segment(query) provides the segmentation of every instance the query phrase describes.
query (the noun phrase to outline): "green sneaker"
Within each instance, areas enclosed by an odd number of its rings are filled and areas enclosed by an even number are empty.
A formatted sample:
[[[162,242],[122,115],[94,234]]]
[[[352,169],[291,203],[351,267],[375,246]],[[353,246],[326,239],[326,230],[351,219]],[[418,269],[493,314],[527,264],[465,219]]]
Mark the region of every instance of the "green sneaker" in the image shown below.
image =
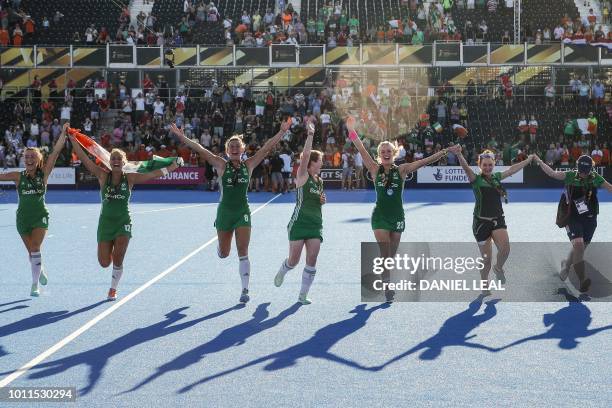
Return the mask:
[[[306,294],[300,294],[298,300],[302,305],[308,305],[312,303],[311,299],[308,298]]]
[[[31,292],[30,296],[34,297],[38,297],[40,296],[40,292],[37,284],[33,284],[31,288]]]
[[[39,279],[40,284],[45,285],[47,285],[48,281],[48,278],[42,267],[41,269],[41,273]]]
[[[278,272],[275,277],[274,280],[274,284],[276,287],[280,287],[282,284],[284,280],[284,274],[283,274],[280,272]]]

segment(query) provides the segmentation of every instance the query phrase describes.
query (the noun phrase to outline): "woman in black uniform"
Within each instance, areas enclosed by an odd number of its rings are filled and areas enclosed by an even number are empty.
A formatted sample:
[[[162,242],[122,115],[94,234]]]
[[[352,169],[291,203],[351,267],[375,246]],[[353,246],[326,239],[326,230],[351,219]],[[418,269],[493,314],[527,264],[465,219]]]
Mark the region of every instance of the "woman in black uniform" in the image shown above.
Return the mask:
[[[597,188],[604,187],[608,192],[612,192],[612,185],[600,175],[593,170],[594,162],[590,156],[584,155],[577,160],[577,170],[564,172],[554,170],[536,156],[537,163],[548,176],[564,182],[566,189],[566,198],[570,213],[565,228],[572,245],[572,250],[567,260],[562,263],[560,274],[561,281],[568,277],[572,265],[580,281],[580,292],[587,292],[592,282],[586,277],[584,265],[584,252],[586,247],[591,241],[597,226],[597,216],[599,212],[599,204],[597,196]]]
[[[458,154],[458,159],[472,186],[475,197],[475,204],[473,222],[473,233],[484,260],[484,266],[480,272],[482,280],[488,280],[492,257],[492,241],[497,246],[497,255],[493,270],[498,280],[503,284],[506,280],[503,267],[510,253],[510,244],[502,204],[502,197],[507,204],[507,193],[501,184],[502,180],[518,172],[530,163],[535,155],[530,155],[528,159],[514,165],[502,172],[494,172],[495,162],[495,153],[486,149],[478,158],[479,173],[475,173],[461,153]],[[482,295],[489,295],[490,291],[484,290]]]

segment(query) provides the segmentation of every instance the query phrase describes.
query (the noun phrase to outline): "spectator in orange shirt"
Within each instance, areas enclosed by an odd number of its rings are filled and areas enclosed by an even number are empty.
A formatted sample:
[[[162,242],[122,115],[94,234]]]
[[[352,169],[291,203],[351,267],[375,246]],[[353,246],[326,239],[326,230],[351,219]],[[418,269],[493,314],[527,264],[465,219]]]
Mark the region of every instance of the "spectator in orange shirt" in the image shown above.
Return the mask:
[[[34,22],[30,17],[26,17],[26,18],[24,23],[26,36],[29,38],[33,36],[34,34]]]
[[[382,26],[379,26],[376,36],[377,36],[377,42],[379,43],[383,43],[385,39],[385,32]]]
[[[366,96],[370,97],[372,95],[377,93],[377,89],[373,82],[371,81],[370,81],[367,86],[366,89]]]
[[[574,142],[570,151],[571,156],[574,162],[579,158],[582,153],[582,149],[578,146],[576,142]]]
[[[8,30],[4,28],[0,28],[0,46],[2,47],[6,47],[9,45],[10,39],[10,38]]]
[[[334,153],[332,157],[332,165],[334,168],[338,168],[341,166],[342,160],[341,154],[339,148],[334,152]]]
[[[182,144],[181,144],[178,149],[178,154],[184,161],[184,163],[189,163],[191,156],[191,151],[186,145]]]
[[[248,28],[243,22],[236,27],[235,32],[240,40],[241,39],[242,39],[244,34],[248,29]]]
[[[23,33],[19,25],[17,25],[13,33],[13,45],[17,47],[21,46],[23,41]]]
[[[292,18],[292,13],[287,10],[283,13],[282,19],[283,23],[283,29],[287,29],[287,27],[291,24],[293,17]]]

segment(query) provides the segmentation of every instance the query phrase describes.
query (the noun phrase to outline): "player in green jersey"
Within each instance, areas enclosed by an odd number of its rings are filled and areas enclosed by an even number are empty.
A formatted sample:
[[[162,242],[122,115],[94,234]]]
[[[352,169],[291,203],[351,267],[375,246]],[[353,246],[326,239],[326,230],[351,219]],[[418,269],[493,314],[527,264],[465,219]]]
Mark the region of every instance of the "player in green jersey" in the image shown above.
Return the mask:
[[[426,158],[409,163],[405,163],[398,166],[394,164],[398,149],[396,144],[389,141],[384,141],[379,144],[377,149],[378,153],[377,161],[373,159],[355,132],[356,119],[349,115],[346,121],[349,137],[353,142],[363,158],[364,166],[370,173],[374,181],[376,194],[376,204],[372,214],[371,224],[375,238],[379,246],[381,257],[391,257],[395,256],[405,225],[405,221],[403,205],[403,191],[405,180],[407,175],[426,165],[436,162],[446,154],[446,148]],[[392,291],[386,291],[387,300],[391,301],[394,295]],[[389,276],[387,271],[382,274],[383,281],[389,281]],[[457,152],[457,146],[450,148]]]
[[[28,148],[24,149],[25,171],[14,171],[0,174],[0,181],[13,181],[16,185],[19,200],[16,217],[16,223],[18,232],[21,237],[28,252],[31,266],[32,279],[31,296],[36,297],[40,295],[39,283],[45,286],[48,282],[48,277],[44,270],[42,262],[41,247],[47,231],[49,213],[45,203],[46,186],[56,161],[66,142],[66,130],[69,124],[65,124],[60,135],[46,161],[43,160],[43,156],[38,148]]]
[[[292,216],[287,228],[289,237],[289,255],[283,262],[274,280],[275,286],[280,287],[287,272],[295,267],[300,260],[303,247],[306,247],[306,263],[302,275],[302,282],[298,300],[302,304],[306,305],[312,302],[307,296],[316,273],[316,263],[322,240],[322,213],[321,208],[326,199],[323,189],[323,181],[319,176],[322,164],[323,153],[312,149],[312,143],[315,129],[313,123],[307,122],[306,127],[308,133],[297,172],[296,182],[297,202]]]
[[[533,161],[534,155],[530,155],[527,159],[513,165],[502,172],[494,172],[495,162],[495,153],[486,149],[478,158],[479,173],[475,173],[459,150],[458,155],[459,162],[472,186],[476,200],[475,205],[473,223],[473,233],[478,244],[483,260],[484,265],[480,272],[482,280],[488,280],[492,259],[492,240],[495,244],[497,249],[496,262],[493,269],[497,279],[502,283],[506,282],[503,266],[509,256],[510,250],[509,239],[502,206],[502,197],[507,203],[507,193],[501,184],[502,180],[513,175]],[[482,295],[490,295],[490,291],[484,289]]]
[[[123,263],[132,232],[132,226],[129,208],[129,202],[133,186],[151,179],[157,178],[176,170],[179,166],[176,162],[164,168],[145,173],[124,173],[123,168],[127,162],[126,154],[121,149],[112,149],[110,156],[110,170],[96,165],[83,150],[78,141],[71,134],[70,138],[75,152],[81,161],[90,172],[97,177],[101,190],[101,198],[102,204],[97,233],[98,247],[98,262],[104,269],[113,264],[111,286],[108,292],[107,299],[112,301],[117,299],[117,287],[123,273]]]
[[[248,256],[248,247],[250,242],[251,228],[251,215],[248,203],[247,193],[251,175],[253,171],[264,159],[273,148],[289,130],[292,123],[290,118],[281,124],[280,130],[274,137],[270,139],[251,157],[243,161],[242,156],[245,150],[241,135],[234,135],[225,142],[225,150],[228,160],[212,153],[198,143],[186,137],[182,129],[173,124],[171,130],[178,137],[180,141],[199,154],[201,158],[211,164],[218,174],[221,197],[217,210],[215,225],[217,230],[218,242],[217,254],[221,258],[228,258],[231,248],[231,240],[234,235],[239,259],[239,270],[242,286],[242,290],[239,302],[244,303],[249,301],[249,289],[250,263]]]
[[[535,159],[537,163],[547,175],[564,183],[566,187],[566,194],[564,198],[569,207],[569,215],[566,222],[565,228],[572,245],[572,249],[567,260],[563,261],[559,277],[563,280],[567,279],[572,266],[580,281],[580,292],[587,292],[590,286],[591,281],[585,274],[584,255],[585,249],[591,241],[597,226],[597,216],[599,212],[599,204],[596,191],[601,187],[612,193],[612,184],[606,180],[594,170],[594,161],[589,155],[583,155],[578,158],[576,171],[556,171],[551,168],[536,155]]]

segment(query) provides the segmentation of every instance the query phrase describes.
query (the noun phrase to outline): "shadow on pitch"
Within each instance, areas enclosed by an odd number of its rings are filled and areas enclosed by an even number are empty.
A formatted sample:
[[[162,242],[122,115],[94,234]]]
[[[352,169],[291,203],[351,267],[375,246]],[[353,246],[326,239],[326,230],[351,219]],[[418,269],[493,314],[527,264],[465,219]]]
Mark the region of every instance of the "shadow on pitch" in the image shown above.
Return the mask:
[[[612,329],[612,325],[605,326],[593,329],[588,328],[592,321],[591,315],[591,311],[584,302],[588,297],[581,295],[581,298],[577,298],[569,293],[566,288],[559,288],[558,293],[564,295],[569,304],[554,313],[543,314],[543,323],[545,327],[549,327],[548,331],[537,335],[527,337],[513,342],[499,349],[502,350],[531,341],[554,339],[559,339],[558,347],[562,349],[573,349],[577,347],[579,343],[578,339],[589,337],[602,331]]]
[[[267,372],[286,368],[297,364],[300,359],[307,357],[323,359],[345,365],[353,368],[365,370],[370,369],[353,361],[334,354],[330,350],[336,343],[363,328],[373,312],[390,307],[387,302],[367,309],[365,304],[360,304],[350,311],[354,315],[349,318],[326,326],[318,330],[310,339],[278,352],[261,357],[239,366],[204,378],[180,389],[179,393],[188,392],[197,386],[213,380],[261,363],[268,363],[263,367]]]
[[[30,307],[28,305],[20,304],[22,305],[17,305],[4,310],[0,310],[0,314],[15,310],[16,310],[22,309]],[[21,303],[30,301],[30,299],[22,299],[16,301],[0,304],[0,307],[8,306],[13,305],[17,303]]]
[[[475,330],[480,325],[494,318],[497,314],[496,304],[500,299],[494,299],[485,303],[486,305],[482,314],[477,314],[481,307],[483,298],[479,296],[469,304],[467,309],[447,319],[436,334],[420,343],[403,353],[391,359],[382,365],[370,368],[374,371],[383,369],[389,365],[417,352],[421,351],[419,358],[422,360],[433,360],[439,357],[444,349],[452,346],[456,346],[480,349],[494,352],[499,350],[481,344],[469,341],[475,337],[475,334],[469,335],[471,331]]]
[[[5,337],[17,333],[37,328],[58,322],[88,311],[107,303],[107,301],[101,301],[70,312],[65,310],[54,312],[43,312],[0,327],[0,337]]]
[[[140,388],[162,376],[167,372],[181,370],[198,363],[207,355],[217,353],[223,351],[232,347],[242,345],[250,338],[260,333],[277,325],[285,319],[297,312],[301,305],[297,303],[279,313],[276,317],[269,318],[270,314],[268,310],[269,303],[261,303],[253,313],[252,318],[244,322],[224,330],[211,340],[199,346],[180,355],[172,360],[157,368],[156,372],[126,392],[131,392]]]
[[[89,350],[60,359],[40,364],[34,367],[28,378],[33,379],[46,378],[66,371],[72,368],[82,365],[89,367],[88,384],[78,392],[80,396],[86,395],[93,390],[103,373],[105,367],[111,358],[125,351],[142,344],[186,329],[206,320],[213,319],[231,311],[243,308],[245,305],[238,305],[195,319],[181,323],[175,324],[187,316],[181,312],[189,308],[185,307],[176,309],[166,314],[164,320],[146,327],[136,329],[110,342]]]

